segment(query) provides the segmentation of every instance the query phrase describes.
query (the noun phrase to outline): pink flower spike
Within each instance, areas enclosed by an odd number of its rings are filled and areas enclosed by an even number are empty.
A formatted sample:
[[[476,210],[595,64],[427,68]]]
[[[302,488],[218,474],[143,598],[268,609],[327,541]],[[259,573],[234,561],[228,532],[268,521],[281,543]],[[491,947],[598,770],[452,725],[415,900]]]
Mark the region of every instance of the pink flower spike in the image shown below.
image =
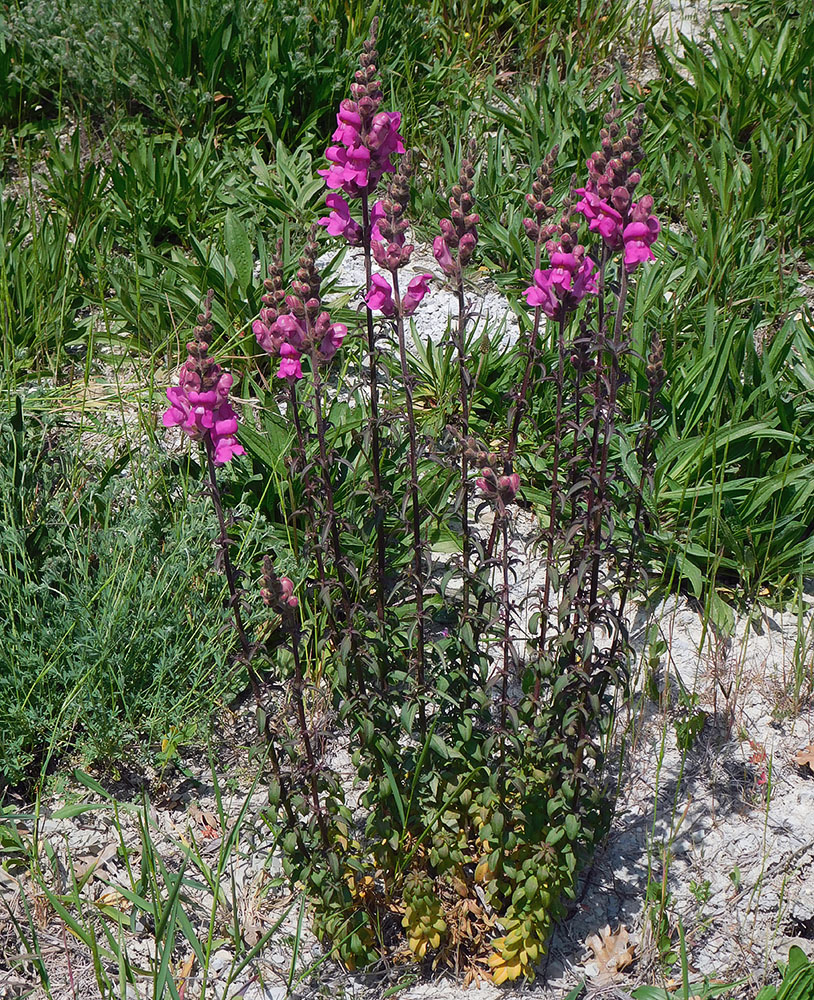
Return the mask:
[[[367,295],[365,300],[369,308],[375,312],[380,312],[386,317],[392,317],[395,312],[395,304],[392,297],[392,289],[388,281],[382,275],[374,274],[371,280],[371,288]]]
[[[419,304],[429,291],[429,281],[433,278],[431,274],[427,273],[417,276],[411,280],[408,286],[407,291],[402,300],[402,308],[404,316],[411,316]]]

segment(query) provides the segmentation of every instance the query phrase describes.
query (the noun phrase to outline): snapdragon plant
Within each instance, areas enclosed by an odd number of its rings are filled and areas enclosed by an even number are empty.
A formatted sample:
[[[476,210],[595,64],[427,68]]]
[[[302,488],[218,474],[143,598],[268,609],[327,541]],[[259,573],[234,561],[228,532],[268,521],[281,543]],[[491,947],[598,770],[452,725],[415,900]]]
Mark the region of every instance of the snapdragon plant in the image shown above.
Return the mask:
[[[638,195],[644,116],[640,107],[623,128],[615,96],[582,188],[575,179],[560,208],[553,203],[556,146],[539,166],[528,196],[531,282],[523,293],[532,312],[521,378],[511,397],[508,422],[487,445],[472,433],[471,415],[479,381],[465,347],[472,311],[465,271],[477,252],[477,147],[467,144],[432,253],[458,301],[450,332],[457,361],[459,411],[452,426],[455,453],[446,455],[421,433],[414,398],[405,331],[435,281],[429,272],[405,276],[412,259],[410,195],[417,164],[399,136],[400,114],[384,109],[373,25],[350,94],[341,104],[325,170],[328,236],[361,250],[365,273],[355,327],[334,321],[322,295],[317,230],[310,231],[294,277],[286,278],[280,253],[272,261],[262,309],[253,329],[260,347],[276,359],[281,409],[295,430],[287,474],[303,483],[303,508],[289,512],[299,576],[278,577],[272,553],[263,566],[262,597],[277,622],[274,645],[245,636],[215,467],[242,454],[229,377],[209,360],[209,302],[165,418],[203,444],[222,529],[220,544],[243,659],[257,699],[277,700],[264,710],[266,736],[272,745],[269,796],[272,821],[280,825],[285,869],[310,897],[316,932],[336,958],[355,969],[399,952],[502,982],[534,975],[553,925],[573,898],[580,869],[607,828],[612,802],[606,782],[604,741],[613,698],[626,692],[630,651],[624,617],[645,525],[663,367],[658,333],[646,360],[633,355],[627,333],[630,291],[660,232],[651,197]],[[513,539],[531,456],[543,446],[547,501],[537,513],[545,579],[528,608],[517,601],[512,580],[523,557]],[[357,336],[363,341],[366,384],[358,433],[344,436],[333,421],[343,384],[330,371]],[[648,397],[635,441],[639,479],[618,469],[619,390],[635,366],[645,366]],[[329,762],[339,741],[349,742],[359,808]],[[540,443],[531,414],[540,392],[554,395],[551,437]],[[431,532],[438,523],[461,539],[458,556],[432,555]],[[633,527],[621,552],[615,529],[622,518]],[[267,681],[283,682],[291,697],[273,696]],[[551,343],[554,365],[542,367],[542,345]],[[384,376],[387,353],[398,359]]]

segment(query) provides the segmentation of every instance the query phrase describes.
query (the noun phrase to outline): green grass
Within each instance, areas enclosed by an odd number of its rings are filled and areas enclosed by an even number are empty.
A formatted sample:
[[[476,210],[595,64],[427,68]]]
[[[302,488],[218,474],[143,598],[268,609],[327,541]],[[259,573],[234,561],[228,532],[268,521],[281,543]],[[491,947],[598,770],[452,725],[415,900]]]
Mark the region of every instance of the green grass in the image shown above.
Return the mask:
[[[113,462],[94,456],[87,446],[74,452],[70,431],[53,418],[26,419],[21,408],[2,428],[2,563],[0,567],[0,786],[26,784],[68,749],[88,761],[153,760],[164,737],[174,730],[183,731],[189,743],[205,738],[212,713],[248,683],[234,659],[221,578],[212,573],[214,520],[210,504],[183,463],[152,457],[133,468],[127,449]],[[259,544],[272,545],[267,523],[256,519],[239,540],[249,566]],[[87,416],[86,434],[93,431],[93,419]]]

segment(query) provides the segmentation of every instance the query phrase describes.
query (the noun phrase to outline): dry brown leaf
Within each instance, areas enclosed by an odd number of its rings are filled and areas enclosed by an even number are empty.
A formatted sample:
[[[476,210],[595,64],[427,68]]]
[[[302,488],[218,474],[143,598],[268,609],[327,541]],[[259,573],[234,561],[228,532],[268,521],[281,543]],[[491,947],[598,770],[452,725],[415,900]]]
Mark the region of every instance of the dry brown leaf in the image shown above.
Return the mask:
[[[587,937],[586,944],[593,952],[599,971],[597,978],[606,981],[614,980],[624,968],[630,965],[634,957],[635,945],[630,942],[629,934],[624,925],[620,925],[616,932],[611,932],[610,925],[606,925],[598,934]]]
[[[811,743],[804,749],[797,752],[794,759],[796,764],[801,767],[807,766],[812,773],[814,773],[814,743]]]
[[[83,877],[88,876],[88,882],[92,879],[93,873],[97,867],[104,866],[107,861],[116,856],[119,846],[115,843],[110,843],[103,848],[97,853],[93,853],[81,857],[75,860],[74,864],[74,868],[77,878],[81,881]]]
[[[95,905],[99,907],[111,907],[126,911],[130,905],[125,897],[114,887],[110,887],[94,900]]]

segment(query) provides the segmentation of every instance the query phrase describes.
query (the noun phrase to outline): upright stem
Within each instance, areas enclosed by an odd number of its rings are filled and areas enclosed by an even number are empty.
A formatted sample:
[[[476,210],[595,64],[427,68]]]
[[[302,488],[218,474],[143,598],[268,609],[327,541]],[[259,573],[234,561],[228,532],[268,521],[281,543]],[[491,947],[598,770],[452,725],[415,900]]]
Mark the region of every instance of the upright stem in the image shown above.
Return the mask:
[[[319,360],[317,354],[316,347],[312,345],[310,354],[314,392],[314,404],[320,460],[320,467],[325,495],[330,534],[336,571],[341,581],[344,577],[344,565],[334,500],[333,488],[330,476],[321,395],[321,378],[319,372]]]
[[[605,281],[607,265],[611,255],[607,247],[603,244],[598,280],[598,309],[597,344],[595,364],[592,438],[590,457],[590,485],[587,498],[583,543],[585,551],[589,550],[593,542],[593,531],[595,524],[595,508],[600,503],[598,477],[602,403],[606,395],[606,384],[604,359],[607,341],[607,322],[605,306]]]
[[[312,344],[310,353],[314,391],[314,403],[323,487],[325,491],[326,507],[334,559],[343,601],[347,627],[352,635],[353,625],[351,601],[341,545],[333,491],[329,468],[321,394],[322,387],[316,346]],[[365,685],[359,657],[353,656],[359,693],[364,695]],[[310,335],[310,324],[306,318],[306,328]]]
[[[599,502],[594,505],[591,533],[591,540],[593,547],[593,562],[591,574],[591,583],[589,612],[593,617],[598,590],[599,567],[601,548],[601,535],[603,504],[605,496],[607,469],[619,383],[619,354],[621,347],[620,339],[627,294],[628,278],[626,269],[622,265],[622,275],[614,325],[613,340],[611,346],[611,365],[607,405],[604,421],[604,430],[598,479],[596,487]]]
[[[533,330],[526,359],[523,379],[520,390],[512,412],[510,428],[506,467],[505,471],[508,475],[513,471],[512,464],[517,445],[520,423],[524,412],[533,369],[538,357],[539,334],[542,315],[541,306],[535,307]],[[538,236],[535,245],[535,271],[539,269],[542,257],[542,236]]]
[[[405,390],[405,398],[409,439],[410,484],[414,561],[413,570],[417,618],[416,665],[416,678],[419,695],[419,715],[422,737],[426,731],[426,722],[423,698],[425,649],[424,648],[424,617],[423,566],[420,510],[418,486],[417,438],[411,379],[408,368],[400,292],[397,271],[392,271],[396,312],[396,328],[399,346],[401,372]]]
[[[247,637],[240,609],[240,596],[237,585],[237,578],[230,554],[228,532],[214,462],[214,446],[208,433],[204,439],[211,497],[213,501],[220,530],[219,542],[223,560],[223,567],[230,595],[230,605],[236,630],[241,648],[243,659],[246,665],[258,709],[262,707],[262,697],[259,678],[252,664],[252,647]]]
[[[510,414],[509,438],[504,469],[505,474],[513,473],[513,464],[518,442],[520,424],[527,405],[527,399],[534,367],[538,361],[540,328],[542,319],[542,309],[538,305],[535,309],[532,334],[529,344],[521,387]],[[490,535],[486,552],[487,561],[492,558],[497,536],[497,521],[495,520]],[[542,243],[540,237],[535,244],[535,270],[539,269],[542,256]]]
[[[289,388],[289,405],[296,430],[299,454],[302,465],[304,481],[304,487],[307,493],[311,494],[311,479],[307,469],[307,459],[305,437],[299,410],[299,401],[296,389],[296,383],[292,381]],[[322,550],[317,539],[314,539],[313,547],[315,555],[320,584],[323,592],[327,586],[327,578],[324,565]],[[313,535],[313,519],[306,518],[307,530],[309,534]]]
[[[237,585],[237,578],[230,556],[227,526],[214,463],[214,447],[208,433],[204,440],[211,496],[220,528],[220,541],[224,571],[230,595],[230,603],[236,630],[252,688],[259,717],[261,713],[265,714],[264,733],[269,749],[273,769],[281,788],[281,799],[290,823],[295,829],[295,817],[286,791],[285,782],[276,749],[267,714],[263,713],[262,694],[259,677],[252,664],[252,647],[247,637],[240,609],[240,596]]]
[[[541,309],[538,305],[535,309],[533,330],[526,359],[526,363],[521,387],[512,411],[506,461],[506,472],[511,473],[512,469],[512,463],[517,447],[520,423],[525,409],[533,370],[537,360],[539,335],[542,313]]]
[[[298,628],[291,612],[285,612],[285,617],[289,618],[289,632],[291,639],[291,648],[294,664],[294,680],[293,689],[301,735],[306,756],[313,807],[318,821],[323,846],[327,849],[329,845],[328,834],[325,823],[325,818],[320,805],[317,781],[317,772],[316,763],[312,748],[305,712],[303,694],[305,686],[304,676],[301,667],[298,646]]]
[[[466,441],[469,431],[470,403],[469,395],[470,381],[465,349],[466,343],[465,337],[466,309],[462,274],[459,270],[457,291],[458,313],[457,347],[460,382],[460,392],[463,446],[461,453],[461,496],[463,590],[462,594],[463,614],[464,621],[468,618],[470,581],[469,576],[470,548],[469,508],[468,499],[468,461]]]
[[[647,478],[650,449],[654,433],[652,423],[656,402],[656,394],[651,387],[649,396],[644,437],[640,459],[641,467],[640,478],[631,528],[631,541],[626,561],[625,574],[621,592],[618,615],[620,627],[622,621],[633,579],[636,548],[641,532],[639,527],[643,508],[643,496],[645,483]],[[620,636],[620,628],[617,627],[611,646],[609,657],[612,662],[617,649]]]
[[[533,370],[538,358],[538,349],[542,312],[539,306],[535,308],[533,329],[529,344],[521,387],[510,414],[509,438],[504,466],[504,474],[510,474],[513,470],[513,464],[518,442],[520,424],[526,408]],[[490,562],[494,554],[499,525],[498,519],[494,518],[486,549],[486,562]],[[486,597],[482,594],[478,606],[479,614],[483,609]],[[536,267],[539,267],[541,251],[538,244],[536,252]]]
[[[563,399],[564,389],[564,360],[565,352],[564,343],[565,323],[565,313],[559,318],[558,331],[558,365],[556,381],[557,392],[555,416],[554,447],[551,481],[551,495],[549,512],[548,540],[543,603],[541,622],[541,644],[545,639],[550,602],[551,580],[551,573],[554,557],[554,543],[558,520],[559,471],[561,453],[563,445],[562,434]]]
[[[369,365],[371,448],[373,482],[374,522],[376,526],[376,576],[375,583],[377,614],[380,622],[384,622],[384,583],[386,568],[386,542],[384,520],[384,508],[381,481],[381,449],[379,420],[377,356],[373,315],[371,309],[365,305]],[[365,262],[366,292],[370,292],[372,276],[370,208],[367,189],[361,193],[363,223],[362,228],[362,241]]]
[[[500,518],[502,533],[502,609],[504,620],[502,686],[500,711],[501,727],[501,760],[504,752],[508,691],[509,663],[511,613],[510,609],[509,586],[508,529],[508,513],[499,501],[501,509],[496,512],[496,518]]]

